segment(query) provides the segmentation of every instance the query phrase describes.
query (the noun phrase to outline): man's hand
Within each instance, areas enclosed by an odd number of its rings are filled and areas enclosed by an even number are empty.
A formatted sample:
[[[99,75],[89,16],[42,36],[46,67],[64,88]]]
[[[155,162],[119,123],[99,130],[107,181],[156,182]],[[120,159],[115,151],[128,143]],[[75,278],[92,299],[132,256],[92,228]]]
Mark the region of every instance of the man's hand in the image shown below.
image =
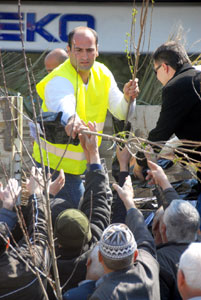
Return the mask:
[[[61,169],[58,176],[55,180],[50,182],[49,193],[54,196],[61,190],[65,183],[65,177],[63,169]]]
[[[131,80],[124,85],[124,90],[123,88],[124,96],[127,102],[129,102],[130,98],[133,101],[138,95],[139,94],[138,79],[136,78],[133,80]]]
[[[65,125],[65,130],[68,136],[70,136],[74,139],[76,138],[77,134],[79,134],[80,131],[82,126],[83,126],[82,122],[78,116],[76,115],[72,115],[74,116],[71,116],[66,126]]]
[[[127,176],[124,184],[123,187],[121,187],[117,184],[115,184],[114,182],[113,187],[117,192],[119,196],[123,202],[127,211],[131,208],[135,208],[135,205],[133,200],[134,194],[133,188],[132,185],[131,178],[129,175],[128,178]]]
[[[148,180],[150,184],[157,184],[164,190],[168,188],[172,187],[167,177],[162,168],[153,162],[152,161],[148,161],[148,164],[149,170],[147,171],[148,175],[146,176],[146,180]]]
[[[122,149],[118,146],[117,147],[116,152],[117,158],[119,162],[120,167],[120,171],[128,171],[129,167],[129,163],[131,156],[131,155],[126,146]]]
[[[100,164],[100,160],[98,146],[98,139],[96,135],[84,134],[83,135],[80,131],[79,135],[80,143],[84,151],[87,161],[91,164],[95,163]],[[88,127],[89,131],[96,132],[97,132],[97,128],[96,123],[88,122]]]
[[[37,168],[33,166],[31,170],[31,172],[30,179],[27,179],[26,183],[27,189],[30,195],[35,194],[39,194],[39,195],[43,193],[44,185],[43,177],[42,174],[42,170],[41,168]]]
[[[81,130],[78,136],[80,141],[80,145],[82,146],[85,156],[86,159],[88,164],[90,163],[90,160],[89,153],[86,146],[86,140],[87,134],[82,134]],[[89,131],[89,129],[85,122],[82,120],[81,119],[82,125],[83,125],[82,130]]]
[[[140,181],[144,181],[144,177],[142,171],[143,171],[143,167],[139,166],[136,160],[135,156],[132,156],[130,165],[133,166],[133,172],[134,176],[140,180]]]
[[[3,189],[3,185],[4,184],[0,183],[0,198],[3,203],[3,208],[5,208],[11,211],[16,203],[18,197],[21,190],[21,188],[18,184],[18,182],[16,179],[12,178],[11,177],[8,181],[8,183],[5,188],[6,189]]]

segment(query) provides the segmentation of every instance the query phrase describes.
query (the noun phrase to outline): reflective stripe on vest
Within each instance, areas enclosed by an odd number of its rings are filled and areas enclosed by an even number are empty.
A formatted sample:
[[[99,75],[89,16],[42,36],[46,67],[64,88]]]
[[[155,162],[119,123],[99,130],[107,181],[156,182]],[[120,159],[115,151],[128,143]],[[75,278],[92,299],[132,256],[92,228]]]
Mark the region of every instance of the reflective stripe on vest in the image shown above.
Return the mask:
[[[46,151],[55,155],[59,157],[69,158],[72,159],[80,161],[85,159],[85,157],[84,152],[80,152],[68,151],[69,150],[65,151],[66,150],[62,149],[56,147],[52,144],[46,143],[46,141],[42,139],[40,139],[41,145]]]

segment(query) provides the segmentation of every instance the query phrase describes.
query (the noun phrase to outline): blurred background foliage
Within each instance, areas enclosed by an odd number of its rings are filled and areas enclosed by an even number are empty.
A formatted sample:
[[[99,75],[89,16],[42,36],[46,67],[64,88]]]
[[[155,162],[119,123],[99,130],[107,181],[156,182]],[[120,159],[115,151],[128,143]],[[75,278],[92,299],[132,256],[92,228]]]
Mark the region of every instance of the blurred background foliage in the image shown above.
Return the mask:
[[[27,76],[25,68],[23,53],[19,52],[1,52],[1,58],[3,65],[3,71],[0,67],[0,96],[6,96],[5,87],[5,83],[3,79],[3,72],[6,80],[6,87],[9,95],[22,95],[23,97],[24,110],[31,119],[33,115],[32,103],[29,90]],[[39,82],[46,74],[44,66],[44,57],[48,53],[45,52],[41,53],[26,53],[29,69],[29,73],[31,84],[31,88],[35,106],[37,114],[39,111],[39,103],[37,99],[37,95],[35,87],[35,83]]]

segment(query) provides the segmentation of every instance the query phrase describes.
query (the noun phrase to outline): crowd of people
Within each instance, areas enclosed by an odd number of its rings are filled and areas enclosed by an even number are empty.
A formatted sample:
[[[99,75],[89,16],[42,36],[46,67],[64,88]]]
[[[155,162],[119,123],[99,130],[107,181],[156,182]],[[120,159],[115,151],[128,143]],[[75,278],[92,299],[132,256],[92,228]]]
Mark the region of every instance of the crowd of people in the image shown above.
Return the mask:
[[[135,204],[133,187],[129,167],[132,156],[128,146],[122,147],[117,145],[116,153],[120,168],[117,183],[110,185],[107,169],[99,155],[100,138],[95,134],[103,131],[107,108],[120,120],[126,119],[130,100],[131,106],[128,113],[132,115],[135,108],[133,101],[139,93],[138,80],[132,80],[125,84],[123,93],[119,90],[112,74],[104,65],[94,61],[98,55],[98,37],[95,31],[86,27],[77,27],[69,35],[67,51],[56,49],[48,54],[45,61],[48,74],[37,86],[38,93],[42,100],[43,112],[62,112],[61,121],[68,136],[72,139],[79,139],[78,146],[70,142],[66,150],[66,145],[50,143],[41,138],[43,161],[53,175],[43,173],[40,167],[42,163],[39,145],[35,142],[33,154],[36,164],[32,169],[26,184],[29,197],[26,209],[16,203],[21,190],[16,179],[9,179],[5,188],[0,183],[0,197],[2,204],[0,211],[0,266],[1,272],[0,299],[35,299],[104,300],[113,299],[174,300],[201,299],[201,245],[199,200],[201,196],[200,171],[197,167],[197,185],[198,199],[196,208],[190,201],[182,200],[169,181],[159,162],[154,162],[137,154],[134,160],[134,174],[158,188],[157,200],[158,206],[151,228],[147,226],[143,214]],[[167,141],[174,133],[179,138],[201,143],[201,125],[200,72],[193,68],[184,47],[175,42],[168,42],[159,47],[153,55],[154,70],[163,87],[161,112],[156,127],[149,134],[147,141],[158,156],[161,149],[156,142]],[[199,162],[201,158],[200,145],[190,148],[189,157]],[[85,181],[79,176],[84,173]]]

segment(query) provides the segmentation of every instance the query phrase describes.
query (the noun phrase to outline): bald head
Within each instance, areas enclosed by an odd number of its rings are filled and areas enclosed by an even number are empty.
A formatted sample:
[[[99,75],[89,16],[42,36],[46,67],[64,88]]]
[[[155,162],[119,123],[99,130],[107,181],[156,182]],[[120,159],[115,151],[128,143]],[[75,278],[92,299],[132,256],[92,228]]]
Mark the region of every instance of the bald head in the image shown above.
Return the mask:
[[[68,57],[67,53],[64,49],[58,48],[56,48],[47,54],[44,61],[45,67],[48,73],[49,73],[54,69],[65,61]]]
[[[69,33],[68,38],[68,45],[70,48],[71,50],[72,46],[72,42],[75,34],[76,34],[80,35],[79,34],[83,35],[88,36],[92,35],[94,37],[95,41],[95,44],[97,48],[98,42],[98,36],[96,31],[88,27],[82,26],[80,26],[75,28]]]

